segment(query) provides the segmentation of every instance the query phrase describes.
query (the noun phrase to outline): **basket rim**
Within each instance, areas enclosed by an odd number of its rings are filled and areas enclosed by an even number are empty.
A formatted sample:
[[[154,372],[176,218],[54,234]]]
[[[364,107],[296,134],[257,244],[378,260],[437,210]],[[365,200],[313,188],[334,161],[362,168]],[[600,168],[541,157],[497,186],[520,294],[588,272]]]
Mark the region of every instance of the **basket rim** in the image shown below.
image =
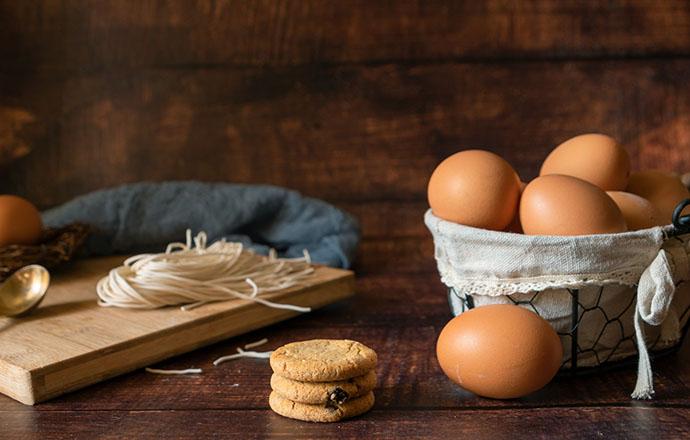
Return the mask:
[[[632,231],[604,234],[576,235],[565,236],[561,235],[530,235],[504,231],[485,229],[470,226],[443,219],[435,215],[430,207],[424,214],[424,221],[431,230],[430,224],[433,224],[443,232],[456,230],[469,234],[479,234],[499,238],[510,237],[514,240],[526,245],[531,244],[537,239],[541,242],[548,240],[558,243],[566,241],[575,241],[590,242],[594,240],[612,239],[617,240],[628,240],[632,238],[646,237],[652,235],[657,235],[660,231],[664,237],[671,235],[674,230],[674,226],[672,223],[662,226],[657,226],[650,228]]]
[[[666,233],[673,226],[649,228],[645,230],[622,233],[579,236],[534,236],[480,229],[440,219],[429,210],[425,213],[424,221],[433,236],[436,262],[443,283],[450,287],[493,296],[514,292],[523,292],[553,288],[574,288],[593,284],[598,285],[615,284],[632,285],[638,282],[642,274],[657,256],[661,249],[681,246],[687,247],[680,238],[672,238]]]

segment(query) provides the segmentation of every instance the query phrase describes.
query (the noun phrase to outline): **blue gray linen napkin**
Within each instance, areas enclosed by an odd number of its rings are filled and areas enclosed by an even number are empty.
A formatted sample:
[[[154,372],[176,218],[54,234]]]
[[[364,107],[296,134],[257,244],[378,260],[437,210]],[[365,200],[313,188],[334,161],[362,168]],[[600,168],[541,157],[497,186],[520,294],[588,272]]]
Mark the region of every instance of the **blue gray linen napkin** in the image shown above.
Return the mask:
[[[89,193],[43,213],[45,226],[56,227],[77,221],[93,225],[94,231],[85,245],[86,255],[129,254],[143,252],[162,252],[168,243],[177,241],[184,242],[186,229],[190,228],[194,234],[204,230],[208,235],[209,243],[221,238],[240,242],[260,253],[266,254],[270,248],[276,249],[281,257],[302,257],[304,248],[309,251],[312,261],[334,267],[350,268],[360,236],[358,223],[352,216],[322,201],[302,196],[297,192],[274,186],[191,182],[164,182],[131,184]]]

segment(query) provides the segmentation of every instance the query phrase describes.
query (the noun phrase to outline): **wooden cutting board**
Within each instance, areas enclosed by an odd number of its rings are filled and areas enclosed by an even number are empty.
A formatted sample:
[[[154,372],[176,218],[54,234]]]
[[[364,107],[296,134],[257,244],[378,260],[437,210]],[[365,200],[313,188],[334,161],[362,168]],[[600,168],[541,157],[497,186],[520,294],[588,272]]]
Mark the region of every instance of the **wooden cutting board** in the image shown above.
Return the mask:
[[[177,307],[149,310],[137,310],[101,307],[97,305],[95,288],[98,280],[123,261],[123,256],[76,261],[70,268],[54,276],[46,297],[42,305],[28,316],[16,319],[0,318],[0,392],[26,404],[30,405],[197,348],[236,335],[248,332],[300,314],[296,312],[271,308],[242,299],[210,304],[188,311],[182,311]],[[354,294],[354,272],[319,266],[313,275],[304,285],[261,296],[275,301],[317,308]]]

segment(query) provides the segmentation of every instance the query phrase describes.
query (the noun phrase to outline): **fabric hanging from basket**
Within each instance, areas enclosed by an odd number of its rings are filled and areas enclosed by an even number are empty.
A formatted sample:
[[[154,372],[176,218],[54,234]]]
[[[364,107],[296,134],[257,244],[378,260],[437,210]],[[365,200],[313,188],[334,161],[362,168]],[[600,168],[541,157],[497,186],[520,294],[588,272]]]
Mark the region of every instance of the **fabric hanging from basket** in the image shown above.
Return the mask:
[[[675,293],[678,284],[690,279],[690,267],[688,255],[688,251],[681,241],[669,240],[667,246],[659,251],[658,255],[641,276],[637,291],[637,304],[635,316],[635,328],[639,358],[637,383],[631,397],[638,399],[649,399],[654,395],[652,370],[642,321],[654,326],[665,324],[662,330],[666,329],[667,333],[680,334],[680,325],[677,314],[667,322],[667,318]]]

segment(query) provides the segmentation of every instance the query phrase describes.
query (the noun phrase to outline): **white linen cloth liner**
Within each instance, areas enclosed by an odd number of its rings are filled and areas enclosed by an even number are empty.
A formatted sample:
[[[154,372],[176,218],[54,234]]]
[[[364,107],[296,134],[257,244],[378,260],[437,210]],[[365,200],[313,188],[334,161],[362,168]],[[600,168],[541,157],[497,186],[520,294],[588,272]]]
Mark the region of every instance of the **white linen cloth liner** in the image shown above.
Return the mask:
[[[690,267],[689,262],[690,240],[685,244],[676,240],[666,240],[665,228],[659,227],[626,233],[580,236],[533,236],[473,228],[440,219],[429,210],[425,213],[425,223],[433,235],[435,246],[435,255],[442,282],[467,295],[499,296],[555,289],[618,284],[629,286],[638,285],[635,319],[635,330],[639,355],[638,378],[632,398],[651,398],[653,391],[652,374],[642,326],[640,320],[655,326],[660,325],[666,318],[677,284],[682,280],[690,280]],[[677,318],[674,325],[679,332]]]

